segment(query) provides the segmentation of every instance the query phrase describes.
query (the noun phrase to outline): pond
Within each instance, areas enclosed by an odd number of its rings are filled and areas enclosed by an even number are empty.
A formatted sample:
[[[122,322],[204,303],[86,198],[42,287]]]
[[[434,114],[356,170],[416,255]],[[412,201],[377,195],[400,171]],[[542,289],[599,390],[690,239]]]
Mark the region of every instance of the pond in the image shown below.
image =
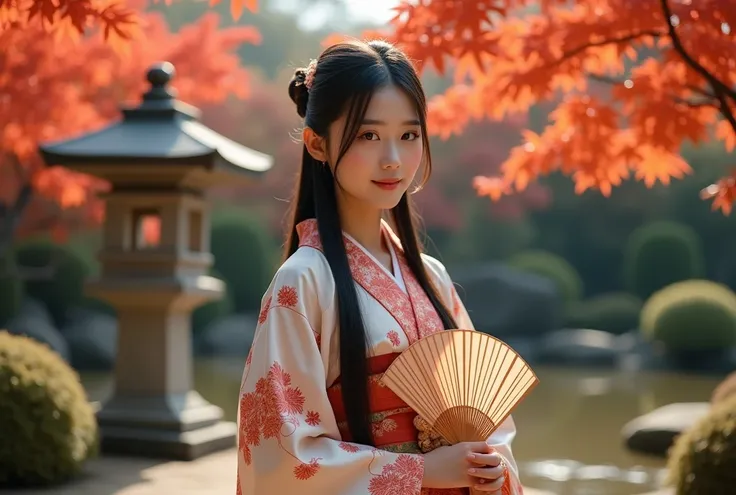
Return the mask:
[[[694,376],[661,372],[638,372],[535,367],[541,383],[514,414],[519,431],[515,444],[515,454],[520,464],[524,485],[562,495],[633,495],[657,489],[663,471],[664,461],[636,455],[625,450],[620,432],[626,422],[657,407],[676,402],[706,401],[721,378],[710,376]],[[207,399],[223,408],[228,420],[235,420],[238,392],[244,361],[238,357],[213,359],[197,359],[195,367],[195,384],[198,391]],[[105,400],[110,390],[110,374],[82,373],[82,380],[92,400]]]

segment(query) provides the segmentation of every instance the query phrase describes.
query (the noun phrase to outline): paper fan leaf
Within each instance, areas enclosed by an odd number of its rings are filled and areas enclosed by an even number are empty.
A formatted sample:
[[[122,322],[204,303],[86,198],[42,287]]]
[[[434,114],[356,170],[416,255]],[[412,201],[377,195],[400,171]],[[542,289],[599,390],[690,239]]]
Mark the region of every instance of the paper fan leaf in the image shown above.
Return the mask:
[[[512,348],[501,340],[479,331],[455,329],[434,333],[416,342],[398,356],[383,375],[382,381],[450,443],[484,440],[503,422],[540,381],[526,361]]]

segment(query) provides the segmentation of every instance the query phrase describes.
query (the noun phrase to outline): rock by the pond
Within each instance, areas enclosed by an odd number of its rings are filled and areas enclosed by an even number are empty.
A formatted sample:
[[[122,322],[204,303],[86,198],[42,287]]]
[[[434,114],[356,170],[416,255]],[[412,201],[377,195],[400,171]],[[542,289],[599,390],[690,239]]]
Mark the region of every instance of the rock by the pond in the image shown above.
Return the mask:
[[[614,366],[619,358],[620,351],[618,341],[615,335],[600,330],[580,329],[565,329],[554,331],[543,337],[537,355],[539,361],[547,364],[585,366]]]
[[[67,341],[70,350],[72,366],[81,371],[104,370],[112,369],[115,361],[117,345],[118,323],[115,317],[94,310],[83,308],[76,308],[68,312],[69,321],[61,331]]]
[[[736,369],[736,348],[705,352],[684,352],[678,355],[671,354],[662,343],[649,341],[643,336],[641,330],[635,330],[621,335],[617,337],[620,355],[626,362],[625,367],[629,369],[635,369],[653,371],[681,371],[690,373],[713,374],[721,375],[726,374]]]
[[[695,402],[693,403],[674,403],[659,408],[644,415],[634,419],[625,425],[622,431],[627,448],[635,452],[664,458],[678,435],[692,426],[710,411],[711,405],[706,402]]]
[[[19,335],[24,335],[38,341],[46,344],[68,362],[70,358],[70,354],[67,342],[54,325],[48,311],[42,303],[27,297],[22,304],[19,313],[8,323],[7,327],[8,333]]]
[[[543,277],[521,271],[496,263],[493,263],[453,270],[453,279],[457,286],[458,294],[466,306],[476,328],[500,338],[511,337],[537,337],[561,328],[561,301],[554,283]]]
[[[197,335],[194,342],[195,354],[203,356],[247,356],[250,349],[257,324],[257,315],[232,314],[214,322]]]

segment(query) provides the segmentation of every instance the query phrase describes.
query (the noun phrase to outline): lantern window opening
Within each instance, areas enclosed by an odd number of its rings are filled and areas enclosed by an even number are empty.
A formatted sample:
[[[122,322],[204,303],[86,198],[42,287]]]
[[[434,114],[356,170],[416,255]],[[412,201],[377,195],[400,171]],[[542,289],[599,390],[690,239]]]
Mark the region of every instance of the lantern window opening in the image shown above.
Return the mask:
[[[161,215],[160,210],[153,208],[142,208],[133,210],[132,214],[133,220],[132,224],[133,228],[132,245],[135,250],[142,250],[155,249],[159,247],[161,242]]]

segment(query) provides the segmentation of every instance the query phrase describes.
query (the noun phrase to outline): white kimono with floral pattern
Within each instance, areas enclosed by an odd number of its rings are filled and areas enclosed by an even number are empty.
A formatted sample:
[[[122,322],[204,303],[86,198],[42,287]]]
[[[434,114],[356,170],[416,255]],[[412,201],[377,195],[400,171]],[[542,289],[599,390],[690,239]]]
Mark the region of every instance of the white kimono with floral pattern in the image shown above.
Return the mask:
[[[297,226],[301,246],[277,271],[264,297],[253,343],[245,365],[240,394],[237,487],[237,495],[368,495],[461,494],[468,490],[437,490],[421,489],[425,459],[418,449],[407,448],[404,444],[375,448],[346,441],[344,425],[336,417],[337,406],[327,394],[335,392],[340,370],[335,287],[329,266],[322,252],[315,220],[308,220]],[[400,242],[385,222],[382,228],[392,252],[394,275],[349,236],[345,235],[346,248],[364,316],[372,360],[397,354],[423,336],[443,329],[441,321],[426,295],[411,273],[402,254]],[[472,323],[443,265],[432,257],[423,255],[425,266],[446,306],[451,309],[459,328],[472,329]],[[511,444],[516,432],[513,419],[509,416],[487,441],[503,457],[507,468],[503,495],[522,495]],[[378,416],[372,427],[377,439],[397,432],[403,417],[404,407]]]

